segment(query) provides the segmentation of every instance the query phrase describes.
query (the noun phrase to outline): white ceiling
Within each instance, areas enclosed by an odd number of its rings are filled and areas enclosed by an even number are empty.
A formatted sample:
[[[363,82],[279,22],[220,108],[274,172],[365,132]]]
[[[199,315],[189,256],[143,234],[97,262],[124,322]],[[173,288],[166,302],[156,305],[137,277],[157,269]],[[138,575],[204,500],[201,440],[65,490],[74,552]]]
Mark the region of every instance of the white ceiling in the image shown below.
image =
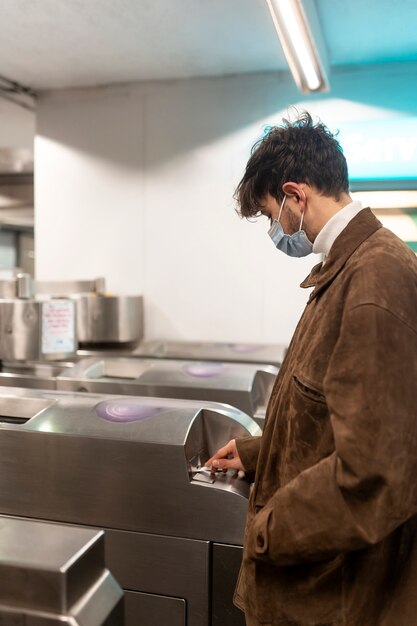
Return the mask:
[[[36,89],[45,89],[159,79],[225,75],[240,73],[286,70],[287,66],[274,29],[265,0],[0,0],[0,74]],[[417,38],[414,31],[417,20],[417,0],[315,0],[331,65],[363,64],[376,62],[417,60]]]
[[[258,0],[0,0],[0,74],[36,88],[51,88],[154,79],[179,78],[271,70],[286,66],[265,1]]]

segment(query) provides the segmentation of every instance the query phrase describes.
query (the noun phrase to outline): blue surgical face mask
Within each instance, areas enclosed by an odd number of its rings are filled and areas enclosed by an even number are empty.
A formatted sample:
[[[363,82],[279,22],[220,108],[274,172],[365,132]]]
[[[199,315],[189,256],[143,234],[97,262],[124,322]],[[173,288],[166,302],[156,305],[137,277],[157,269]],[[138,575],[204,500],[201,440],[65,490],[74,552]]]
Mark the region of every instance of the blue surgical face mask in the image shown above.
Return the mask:
[[[313,245],[302,228],[304,214],[302,214],[299,230],[295,233],[290,235],[284,233],[280,220],[283,208],[287,197],[285,195],[279,211],[278,219],[274,220],[272,225],[268,232],[277,249],[292,257],[303,257],[309,255],[313,250]]]

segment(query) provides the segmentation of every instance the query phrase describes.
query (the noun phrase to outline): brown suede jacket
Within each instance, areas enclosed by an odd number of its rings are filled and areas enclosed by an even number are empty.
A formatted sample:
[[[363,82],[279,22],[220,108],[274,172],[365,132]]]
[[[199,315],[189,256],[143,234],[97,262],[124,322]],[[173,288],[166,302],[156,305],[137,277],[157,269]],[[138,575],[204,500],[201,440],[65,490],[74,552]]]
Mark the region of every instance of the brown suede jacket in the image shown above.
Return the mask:
[[[417,626],[417,259],[410,249],[379,222],[368,208],[363,210],[350,222],[334,242],[325,265],[316,266],[301,287],[314,287],[272,391],[263,437],[237,440],[238,451],[245,468],[256,472],[249,507],[242,567],[234,602],[245,610],[248,625],[286,626]]]

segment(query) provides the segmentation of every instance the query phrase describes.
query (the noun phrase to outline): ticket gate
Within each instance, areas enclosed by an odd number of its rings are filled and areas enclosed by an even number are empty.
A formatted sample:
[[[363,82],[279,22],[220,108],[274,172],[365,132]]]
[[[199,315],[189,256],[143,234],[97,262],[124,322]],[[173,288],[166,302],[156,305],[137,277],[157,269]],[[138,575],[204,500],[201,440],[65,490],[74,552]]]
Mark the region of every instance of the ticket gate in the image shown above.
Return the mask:
[[[246,480],[229,473],[211,476],[203,464],[219,447],[232,438],[260,434],[260,429],[252,419],[233,407],[216,403],[157,398],[142,398],[21,389],[0,388],[0,514],[106,529],[106,563],[125,591],[126,626],[244,626],[243,614],[232,605],[231,591],[237,578],[250,487]]]
[[[123,591],[104,564],[104,533],[101,531],[0,516],[0,570],[1,574],[0,597],[0,624],[10,626],[63,626],[124,626]]]
[[[82,358],[77,362],[48,363],[36,362],[5,362],[1,364],[0,385],[9,386],[22,386],[40,389],[55,389],[71,391],[82,391],[119,394],[206,400],[231,404],[254,418],[262,428],[267,404],[278,371],[275,367],[267,365],[257,365],[238,363],[225,363],[144,359],[134,359],[105,357],[99,358]]]
[[[267,364],[279,367],[282,363],[286,350],[286,346],[278,344],[264,344],[191,341],[172,341],[154,340],[143,342],[133,349],[124,349],[120,346],[111,348],[95,347],[84,348],[78,351],[79,356],[99,356],[141,358],[149,358],[203,361],[261,364]]]
[[[65,371],[74,367],[75,362],[69,361],[63,361],[50,363],[38,361],[0,361],[0,386],[15,387],[21,387],[33,389],[53,390],[57,390],[57,377]]]
[[[239,363],[225,363],[144,359],[103,358],[83,358],[71,368],[65,369],[57,378],[57,389],[64,390],[162,397],[168,397],[215,401],[233,405],[252,417],[262,426],[264,421],[267,403],[278,371],[275,367],[267,365],[255,365]]]

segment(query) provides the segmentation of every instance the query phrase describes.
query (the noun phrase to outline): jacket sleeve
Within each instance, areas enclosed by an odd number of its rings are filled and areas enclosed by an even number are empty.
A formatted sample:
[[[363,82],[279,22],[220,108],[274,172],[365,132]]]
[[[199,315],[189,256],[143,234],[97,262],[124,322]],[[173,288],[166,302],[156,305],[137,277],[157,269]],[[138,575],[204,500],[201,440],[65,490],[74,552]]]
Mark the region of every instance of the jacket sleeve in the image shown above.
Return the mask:
[[[246,472],[253,474],[255,472],[260,449],[261,440],[261,436],[251,436],[247,437],[236,439],[236,445],[238,453]]]
[[[345,313],[340,335],[329,363],[324,383],[324,390],[335,441],[335,453],[300,474],[273,495],[262,510],[255,517],[247,538],[247,553],[250,558],[264,560],[282,566],[329,559],[340,553],[362,548],[379,542],[417,512],[417,330],[385,308],[372,304],[362,304]]]

